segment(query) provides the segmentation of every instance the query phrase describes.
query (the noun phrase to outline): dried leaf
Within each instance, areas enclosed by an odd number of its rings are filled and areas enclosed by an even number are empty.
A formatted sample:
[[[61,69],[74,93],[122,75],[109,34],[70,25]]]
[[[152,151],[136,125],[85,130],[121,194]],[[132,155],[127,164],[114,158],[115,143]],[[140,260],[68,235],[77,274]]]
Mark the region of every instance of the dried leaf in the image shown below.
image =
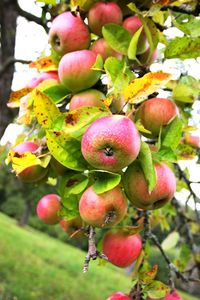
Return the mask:
[[[8,101],[7,106],[12,108],[16,108],[20,106],[20,99],[25,96],[33,90],[32,88],[24,88],[16,91],[12,92],[11,91],[10,97]]]
[[[40,58],[37,60],[33,62],[32,61],[30,65],[28,66],[31,68],[37,68],[38,70],[47,71],[54,71],[58,69],[58,67],[57,63],[53,60],[51,56],[48,57],[44,57]]]

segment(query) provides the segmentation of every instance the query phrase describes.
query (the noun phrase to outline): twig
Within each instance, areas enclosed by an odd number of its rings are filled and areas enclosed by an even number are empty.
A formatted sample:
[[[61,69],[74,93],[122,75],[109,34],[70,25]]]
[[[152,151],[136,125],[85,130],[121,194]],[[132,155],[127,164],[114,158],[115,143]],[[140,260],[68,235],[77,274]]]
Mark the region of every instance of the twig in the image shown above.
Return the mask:
[[[42,18],[36,16],[26,11],[25,11],[19,6],[18,1],[16,1],[17,9],[18,12],[20,16],[24,17],[25,18],[29,21],[32,21],[44,27],[45,27],[45,25],[42,20]]]
[[[32,61],[29,61],[21,59],[17,59],[13,57],[9,57],[5,62],[1,68],[0,69],[0,76],[2,76],[5,71],[13,64],[17,63],[17,62],[19,63],[28,64]]]

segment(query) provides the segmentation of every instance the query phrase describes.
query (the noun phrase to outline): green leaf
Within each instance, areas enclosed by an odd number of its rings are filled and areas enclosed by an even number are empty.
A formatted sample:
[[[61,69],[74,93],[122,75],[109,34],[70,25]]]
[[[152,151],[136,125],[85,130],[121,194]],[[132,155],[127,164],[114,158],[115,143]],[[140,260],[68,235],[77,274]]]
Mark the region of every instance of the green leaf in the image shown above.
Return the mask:
[[[195,90],[190,86],[184,84],[178,83],[176,87],[173,90],[173,98],[174,100],[186,103],[193,103],[195,101],[197,94]]]
[[[182,245],[178,254],[178,258],[175,260],[175,264],[178,268],[181,271],[179,272],[184,272],[186,267],[187,267],[189,261],[191,257],[191,251],[188,245],[186,244],[182,244]]]
[[[170,233],[165,239],[162,243],[161,245],[164,251],[167,251],[175,247],[177,244],[180,238],[180,236],[178,232],[174,231],[175,232]]]
[[[37,2],[41,2],[46,4],[49,5],[56,6],[57,2],[57,0],[36,0]]]
[[[106,72],[107,75],[109,76],[113,83],[114,83],[118,75],[118,74],[122,72],[124,68],[124,61],[119,61],[117,58],[113,57],[108,57],[105,62],[104,64],[104,68]]]
[[[55,85],[53,86],[52,86],[48,88],[43,90],[43,93],[51,99],[55,104],[59,103],[65,99],[68,94],[70,94],[70,92],[66,90],[66,88],[62,85]]]
[[[65,175],[62,179],[60,189],[61,193],[61,197],[67,198],[65,197],[70,197],[70,195],[77,195],[83,192],[87,186],[89,181],[88,177],[87,177],[84,175],[79,173],[77,174],[70,174],[73,172],[69,172],[71,173]]]
[[[163,147],[157,152],[153,152],[152,155],[154,160],[162,161],[166,161],[174,163],[175,162],[177,162],[177,156],[176,154],[171,148],[167,147]]]
[[[200,37],[199,37],[192,39],[190,37],[186,36],[182,37],[177,37],[172,40],[167,46],[164,53],[165,54],[165,58],[177,58],[184,59],[191,58],[195,58],[199,57],[200,49]]]
[[[147,285],[145,284],[150,284],[152,282],[156,275],[158,270],[158,265],[155,265],[151,268],[152,269],[144,272],[141,272],[139,276],[140,280],[141,283]]]
[[[111,24],[108,24],[104,25],[102,31],[104,39],[108,42],[109,46],[116,51],[124,55],[127,55],[129,45],[132,37],[130,33],[120,25],[109,23]]]
[[[168,286],[167,286],[163,283],[159,281],[154,280],[151,284],[146,286],[144,290],[146,292],[147,292],[148,297],[155,299],[159,299],[164,297],[170,290]]]
[[[163,131],[163,133],[161,139],[161,147],[172,148],[170,149],[175,150],[179,144],[181,139],[182,131],[182,123],[179,117],[175,117],[166,127]]]
[[[68,220],[75,218],[75,217],[79,216],[79,197],[76,195],[70,195],[70,197],[66,197],[61,200],[63,206],[59,212],[59,214],[63,219]]]
[[[82,171],[86,169],[87,169],[87,164],[82,155],[80,142],[63,132],[52,131],[48,131],[46,132],[47,144],[48,148],[51,153],[55,158],[58,161],[66,167],[73,170]]]
[[[127,5],[129,9],[133,11],[135,13],[139,15],[143,14],[142,13],[136,6],[134,3],[130,3]]]
[[[99,171],[93,170],[89,174],[94,178],[95,182],[93,185],[93,188],[96,193],[99,194],[106,192],[112,189],[118,185],[120,183],[121,179],[121,175],[115,173],[107,172],[109,171],[97,170]]]
[[[155,168],[153,163],[151,150],[150,149],[147,143],[143,142],[141,142],[141,146],[139,156],[138,158],[144,173],[145,177],[145,178],[148,183],[149,192],[152,192],[156,185],[156,180],[157,182]]]
[[[195,16],[187,14],[179,13],[175,13],[174,16],[176,16],[172,18],[173,25],[177,27],[178,29],[182,31],[186,34],[191,36],[191,37],[195,38],[200,36],[200,19],[197,19]]]
[[[137,47],[140,36],[143,29],[142,25],[135,33],[133,36],[129,45],[128,52],[128,58],[132,60],[135,60],[136,58],[137,51]]]

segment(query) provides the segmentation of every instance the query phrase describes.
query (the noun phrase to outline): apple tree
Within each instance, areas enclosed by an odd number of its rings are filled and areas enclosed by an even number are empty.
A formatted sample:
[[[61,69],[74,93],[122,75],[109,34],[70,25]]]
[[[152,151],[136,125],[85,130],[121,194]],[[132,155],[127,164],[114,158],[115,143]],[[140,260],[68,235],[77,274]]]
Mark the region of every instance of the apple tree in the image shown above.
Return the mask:
[[[183,70],[175,78],[173,70],[166,72],[164,64],[174,58],[174,67],[188,59],[197,62],[200,52],[200,7],[197,0],[115,1],[73,0],[69,3],[64,1],[43,0],[52,11],[58,15],[53,18],[49,32],[49,43],[51,50],[48,56],[42,56],[30,63],[30,68],[38,69],[38,77],[32,79],[22,90],[11,92],[7,107],[20,109],[16,122],[23,125],[24,131],[9,149],[6,162],[11,166],[14,173],[24,182],[34,182],[36,185],[55,182],[55,194],[48,194],[38,201],[37,215],[44,222],[51,225],[58,223],[74,239],[80,234],[88,238],[88,250],[83,267],[84,272],[88,271],[90,261],[98,258],[103,265],[106,261],[124,269],[133,263],[132,280],[132,289],[124,293],[116,291],[108,299],[112,300],[149,299],[181,299],[176,290],[176,278],[186,283],[192,282],[199,283],[200,261],[197,235],[199,228],[199,212],[198,179],[191,179],[190,170],[182,166],[183,161],[195,161],[198,168],[200,140],[195,117],[198,106],[200,81]],[[160,281],[157,275],[159,265],[150,263],[149,256],[156,246],[166,262],[167,284]],[[95,242],[95,228],[107,230],[98,246]],[[177,250],[174,259],[169,258],[167,250],[175,246]],[[167,32],[172,28],[180,34],[176,37],[171,39]],[[160,240],[157,234],[158,229],[164,232],[165,239]],[[186,202],[180,201],[180,191],[183,198],[187,195]],[[193,209],[187,204],[192,203]]]

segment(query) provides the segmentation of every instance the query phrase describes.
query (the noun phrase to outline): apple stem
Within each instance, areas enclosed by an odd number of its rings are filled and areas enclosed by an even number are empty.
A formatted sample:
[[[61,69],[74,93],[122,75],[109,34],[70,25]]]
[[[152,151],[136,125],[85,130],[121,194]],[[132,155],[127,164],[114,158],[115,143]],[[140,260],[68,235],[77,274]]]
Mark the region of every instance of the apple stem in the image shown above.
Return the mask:
[[[88,229],[88,252],[85,258],[84,266],[83,269],[83,273],[86,273],[88,271],[90,260],[96,260],[98,256],[100,258],[101,258],[105,260],[109,260],[108,259],[104,254],[99,252],[96,247],[95,240],[94,235],[95,237],[95,229],[90,225]]]

